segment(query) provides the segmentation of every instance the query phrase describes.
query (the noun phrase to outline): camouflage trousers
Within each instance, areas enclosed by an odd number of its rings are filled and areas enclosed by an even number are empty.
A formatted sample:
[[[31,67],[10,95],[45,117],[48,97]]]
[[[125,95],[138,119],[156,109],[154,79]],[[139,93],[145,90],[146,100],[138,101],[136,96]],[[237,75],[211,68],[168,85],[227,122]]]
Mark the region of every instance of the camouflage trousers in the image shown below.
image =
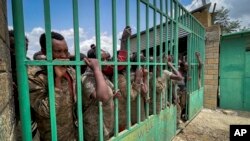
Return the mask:
[[[177,95],[178,99],[177,97],[177,119],[180,120],[186,113],[185,114],[186,105],[186,101],[187,91],[185,90],[178,90],[177,93],[178,97]]]
[[[32,129],[32,141],[40,141],[40,136],[39,132],[37,128],[37,123],[35,122],[30,123],[33,125],[31,125]],[[21,123],[22,122],[18,121],[15,128],[15,135],[16,141],[22,141],[22,136]]]

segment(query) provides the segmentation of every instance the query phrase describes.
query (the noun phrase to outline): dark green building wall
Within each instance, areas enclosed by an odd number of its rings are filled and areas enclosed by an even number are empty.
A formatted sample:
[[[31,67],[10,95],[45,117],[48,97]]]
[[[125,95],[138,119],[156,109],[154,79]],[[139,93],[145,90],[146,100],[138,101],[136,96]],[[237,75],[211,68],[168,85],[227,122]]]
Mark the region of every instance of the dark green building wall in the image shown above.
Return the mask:
[[[250,31],[246,32],[241,32],[227,35],[223,35],[221,39],[220,56],[220,107],[222,108],[240,110],[245,110],[250,111]]]

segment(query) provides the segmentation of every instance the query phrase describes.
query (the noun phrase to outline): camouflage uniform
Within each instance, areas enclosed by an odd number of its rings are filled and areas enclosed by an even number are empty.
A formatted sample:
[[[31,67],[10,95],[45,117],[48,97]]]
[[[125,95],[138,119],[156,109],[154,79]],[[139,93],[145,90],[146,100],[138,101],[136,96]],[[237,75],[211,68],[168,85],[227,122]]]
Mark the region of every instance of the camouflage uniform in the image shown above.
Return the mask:
[[[86,72],[82,75],[82,99],[83,103],[84,129],[84,136],[85,140],[90,141],[97,141],[99,136],[98,137],[99,127],[98,122],[99,112],[98,103],[99,101],[91,96],[96,90],[96,82],[95,77],[93,73],[93,71],[88,68],[87,68]],[[104,134],[104,140],[108,140],[111,135],[113,130],[114,118],[114,111],[113,94],[112,87],[113,89],[113,84],[105,77],[104,77],[108,86],[109,86],[109,93],[108,93],[110,98],[107,102],[103,103],[102,102],[103,115],[103,119],[104,125],[103,123],[104,130],[103,128]]]
[[[187,93],[185,80],[182,80],[174,82],[178,85],[177,92],[178,99],[177,103],[178,101],[177,106],[177,119],[180,120],[182,115],[182,113],[183,111],[185,115],[185,113],[184,109],[186,108],[186,93]]]
[[[156,84],[153,83],[153,78],[151,75],[150,82],[150,89],[151,87],[150,96],[151,101],[149,113],[152,114],[153,114],[153,87],[157,86],[156,87],[156,113],[159,114],[161,110],[161,98],[162,100],[162,108],[165,108],[166,107],[165,98],[166,100],[165,95],[165,91],[167,83],[167,80],[169,80],[171,75],[172,75],[172,72],[171,72],[167,70],[163,70],[163,74],[162,77],[157,77],[156,82]]]
[[[51,133],[50,116],[48,88],[47,73],[46,69],[42,67],[30,67],[28,68],[30,95],[30,100],[31,106],[34,111],[34,118],[37,123],[37,125],[40,135],[40,140],[51,140]],[[55,105],[56,109],[57,129],[57,134],[58,140],[63,141],[71,141],[76,140],[77,136],[77,132],[75,124],[74,108],[75,108],[76,99],[74,91],[75,87],[75,71],[71,68],[67,68],[67,73],[71,78],[73,86],[73,95],[70,93],[67,79],[65,78],[62,79],[62,85],[61,89],[55,88]]]
[[[185,111],[184,111],[186,107],[186,90],[183,90],[183,91],[179,89],[177,89],[178,100],[177,107],[177,120],[181,120],[182,116],[182,112],[185,116]]]
[[[126,88],[127,84],[126,83],[126,79],[125,74],[119,74],[118,77],[118,86],[120,90],[121,93],[121,97],[119,99],[119,124],[120,130],[124,130],[126,126],[127,112],[126,113],[127,97],[127,93]],[[140,87],[141,89],[141,84],[138,85],[138,84],[132,82],[132,88],[130,88],[131,106],[131,123],[134,124],[137,122],[137,96],[139,93]],[[143,121],[145,118],[144,98],[145,97],[141,97],[141,120]],[[133,80],[133,76],[131,76],[131,80]]]

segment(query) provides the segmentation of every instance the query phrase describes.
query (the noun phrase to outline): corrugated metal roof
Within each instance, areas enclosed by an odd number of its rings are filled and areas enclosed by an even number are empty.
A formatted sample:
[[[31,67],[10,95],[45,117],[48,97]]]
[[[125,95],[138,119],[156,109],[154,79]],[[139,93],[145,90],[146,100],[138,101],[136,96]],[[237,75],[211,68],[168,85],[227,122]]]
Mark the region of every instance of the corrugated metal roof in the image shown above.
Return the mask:
[[[131,52],[136,52],[137,40],[137,34],[133,34],[130,41],[131,45],[130,43]],[[149,46],[150,48],[154,46],[154,32],[153,28],[150,28],[149,31]],[[146,47],[146,31],[142,31],[141,34],[141,50],[144,50]],[[160,26],[159,24],[156,28],[157,32],[156,30],[156,46],[159,45],[160,45]],[[178,35],[179,39],[180,38],[187,36],[189,33],[183,29],[181,28],[179,28]],[[172,34],[171,33],[171,28],[173,32],[173,36],[175,33],[175,29],[170,27],[172,26],[169,23],[168,28],[168,40],[170,40]],[[165,42],[166,40],[166,27],[165,25],[167,24],[163,24],[163,31],[162,42]]]

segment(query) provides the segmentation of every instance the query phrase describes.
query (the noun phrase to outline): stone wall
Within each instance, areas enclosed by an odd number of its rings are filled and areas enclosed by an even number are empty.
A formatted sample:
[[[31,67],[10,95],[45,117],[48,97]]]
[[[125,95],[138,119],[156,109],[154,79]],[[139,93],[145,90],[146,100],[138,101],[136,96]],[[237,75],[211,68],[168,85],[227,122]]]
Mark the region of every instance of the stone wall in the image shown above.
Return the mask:
[[[3,141],[10,141],[14,140],[14,126],[15,124],[14,115],[15,117],[14,110],[13,96],[12,89],[12,82],[11,73],[10,60],[10,56],[8,46],[8,38],[7,17],[7,11],[6,0],[0,0],[0,140]]]
[[[206,30],[206,46],[205,50],[206,54],[205,71],[205,83],[204,102],[204,106],[205,108],[216,109],[217,107],[218,88],[219,64],[219,48],[221,31],[219,25],[212,25],[214,26],[207,27]]]

